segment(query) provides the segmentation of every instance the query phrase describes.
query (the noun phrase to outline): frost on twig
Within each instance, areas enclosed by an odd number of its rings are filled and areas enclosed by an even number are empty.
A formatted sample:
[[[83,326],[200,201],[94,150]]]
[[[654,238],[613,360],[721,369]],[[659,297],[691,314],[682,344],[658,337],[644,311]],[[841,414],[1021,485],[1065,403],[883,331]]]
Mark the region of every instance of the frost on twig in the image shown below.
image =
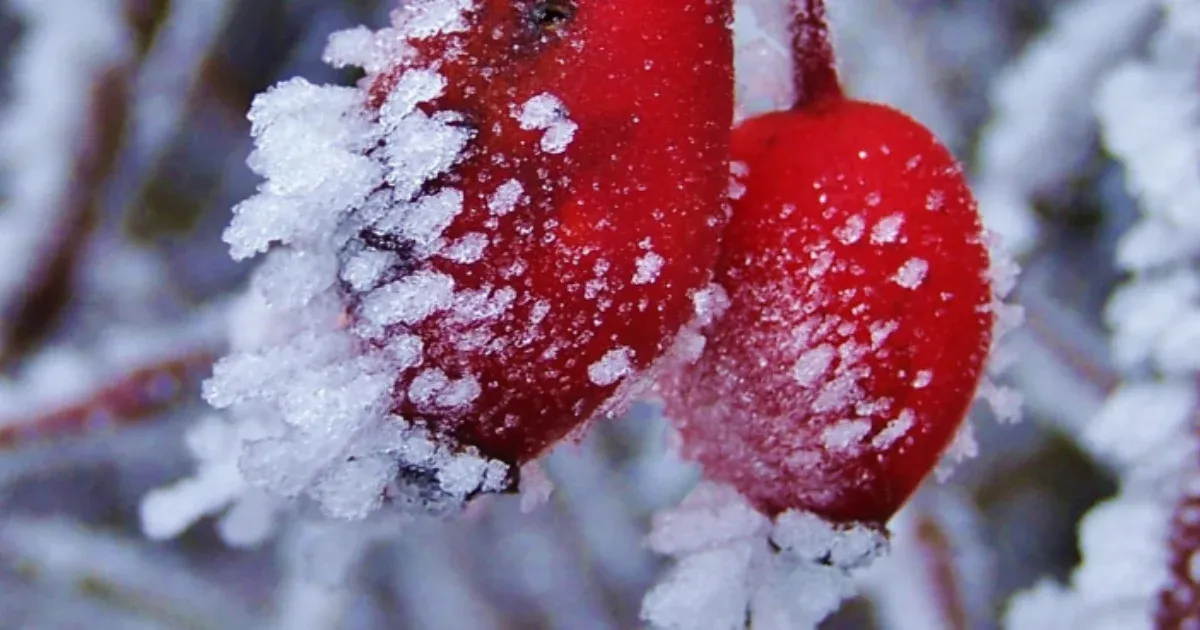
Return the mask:
[[[130,53],[130,36],[123,20],[122,4],[116,0],[19,0],[12,4],[27,26],[20,48],[12,63],[14,96],[0,119],[0,165],[5,181],[6,202],[0,210],[0,342],[0,364],[11,361],[45,333],[64,302],[90,227],[94,204],[116,148],[126,107],[123,79]]]
[[[1032,211],[1035,197],[1056,193],[1093,156],[1095,137],[1089,97],[1108,68],[1144,40],[1146,30],[1156,16],[1155,0],[1077,0],[1058,8],[1052,25],[1003,71],[991,88],[992,118],[982,131],[977,158],[976,191],[986,223],[1001,234],[1014,252],[1024,253],[1034,245],[1037,230]]]
[[[205,309],[181,323],[154,326],[110,328],[103,340],[81,347],[61,344],[44,348],[32,355],[12,379],[0,379],[0,449],[23,447],[35,442],[47,442],[74,435],[109,429],[143,420],[187,399],[224,344],[218,306]]]
[[[1082,444],[1119,474],[1120,490],[1116,497],[1092,510],[1079,525],[1082,560],[1066,589],[1046,582],[1012,600],[1007,619],[1009,628],[1045,628],[1104,624],[1114,628],[1187,628],[1200,622],[1195,603],[1200,592],[1193,559],[1200,546],[1195,530],[1196,481],[1200,476],[1196,430],[1200,396],[1197,387],[1197,323],[1200,319],[1200,277],[1197,273],[1200,233],[1194,201],[1200,198],[1200,177],[1195,168],[1200,129],[1196,122],[1200,99],[1194,76],[1200,53],[1194,8],[1165,1],[1165,19],[1154,39],[1150,59],[1125,62],[1106,74],[1097,91],[1095,109],[1105,147],[1124,166],[1130,194],[1138,201],[1141,216],[1117,244],[1117,264],[1132,277],[1114,292],[1103,315],[1112,333],[1114,360],[1126,379],[1112,393],[1082,435]]]
[[[676,558],[676,563],[644,599],[641,617],[655,628],[701,630],[742,630],[749,620],[755,629],[786,630],[813,628],[855,592],[853,572],[868,565],[888,546],[883,533],[863,525],[834,525],[813,514],[791,510],[772,521],[749,505],[733,488],[703,481],[679,506],[656,514],[647,543],[654,551]]]

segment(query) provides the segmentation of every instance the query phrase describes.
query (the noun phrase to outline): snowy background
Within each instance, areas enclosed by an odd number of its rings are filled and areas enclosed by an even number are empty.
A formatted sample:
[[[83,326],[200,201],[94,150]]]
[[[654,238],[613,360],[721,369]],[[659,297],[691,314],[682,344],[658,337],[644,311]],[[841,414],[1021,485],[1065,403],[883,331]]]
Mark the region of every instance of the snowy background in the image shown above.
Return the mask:
[[[234,205],[252,194],[259,179],[245,164],[252,146],[246,114],[255,95],[287,77],[348,85],[356,76],[320,62],[330,33],[358,25],[385,26],[389,5],[381,0],[8,0],[0,5],[0,526],[0,628],[574,629],[635,628],[642,597],[668,564],[644,544],[654,511],[676,505],[698,480],[697,470],[664,454],[665,426],[652,406],[638,404],[622,420],[597,423],[584,444],[563,446],[542,463],[555,488],[547,503],[529,512],[516,496],[496,497],[452,522],[374,518],[347,525],[302,509],[264,520],[270,498],[242,492],[218,445],[231,437],[200,398],[201,384],[230,343],[224,322],[253,265],[233,262],[221,237]],[[1005,345],[1008,386],[1024,400],[1020,423],[981,410],[973,419],[979,453],[942,484],[932,480],[893,522],[892,554],[858,575],[859,591],[822,628],[1191,628],[1200,617],[1200,476],[1195,474],[1200,323],[1200,2],[1193,0],[831,0],[829,7],[844,78],[852,95],[898,105],[931,127],[967,165],[987,222],[1023,267],[1014,299],[1025,308],[1025,324]],[[740,105],[746,112],[786,102],[789,95],[744,89],[778,66],[781,52],[768,27],[779,1],[743,0],[738,15]],[[156,491],[182,480],[195,482],[172,496]]]

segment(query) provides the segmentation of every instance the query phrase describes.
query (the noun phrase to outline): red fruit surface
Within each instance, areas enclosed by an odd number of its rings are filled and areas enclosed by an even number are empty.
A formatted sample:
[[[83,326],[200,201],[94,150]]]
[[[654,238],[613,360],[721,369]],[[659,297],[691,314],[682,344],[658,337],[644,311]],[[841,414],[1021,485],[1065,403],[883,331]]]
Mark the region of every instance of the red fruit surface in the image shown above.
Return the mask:
[[[886,106],[833,98],[802,110],[773,113],[749,120],[733,131],[733,159],[748,167],[744,195],[737,200],[725,237],[716,279],[729,292],[730,308],[708,328],[702,357],[664,384],[669,416],[677,420],[686,453],[701,462],[709,478],[730,483],[769,515],[794,508],[809,510],[840,521],[885,522],[929,472],[957,430],[973,397],[990,344],[993,319],[987,255],[976,206],[959,165],[931,133],[907,116]]]
[[[444,95],[421,106],[426,112],[456,111],[474,135],[456,165],[421,189],[423,197],[451,187],[464,193],[463,208],[441,235],[449,243],[481,233],[488,241],[481,258],[466,262],[442,255],[410,262],[404,273],[430,271],[451,276],[458,297],[481,291],[503,304],[497,313],[464,315],[462,305],[438,312],[395,334],[418,334],[424,345],[423,363],[398,379],[395,411],[509,464],[534,458],[598,412],[624,382],[656,361],[692,314],[691,295],[710,281],[726,207],[732,92],[730,3],[697,1],[580,0],[576,3],[482,0],[466,14],[470,29],[416,42],[417,57],[369,79],[370,105],[380,108],[405,72],[412,67],[432,67],[448,80]],[[561,113],[577,127],[563,152],[545,150],[542,129],[522,129],[517,113],[525,102],[545,93],[561,101]],[[468,406],[450,406],[412,393],[413,379],[440,371],[451,381],[467,378],[478,386],[478,394]],[[489,207],[501,185],[520,184],[520,201],[506,214]],[[389,247],[389,240],[374,236],[375,247]]]

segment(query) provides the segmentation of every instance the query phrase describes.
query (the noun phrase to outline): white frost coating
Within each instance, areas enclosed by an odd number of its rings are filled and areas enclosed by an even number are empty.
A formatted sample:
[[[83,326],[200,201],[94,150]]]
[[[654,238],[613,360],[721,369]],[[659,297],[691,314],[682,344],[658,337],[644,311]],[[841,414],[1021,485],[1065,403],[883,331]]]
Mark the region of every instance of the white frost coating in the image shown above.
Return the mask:
[[[1102,78],[1093,103],[1106,150],[1123,165],[1128,192],[1137,200],[1140,217],[1118,242],[1116,262],[1131,278],[1111,296],[1103,316],[1111,331],[1114,362],[1124,378],[1083,432],[1081,444],[1119,474],[1120,494],[1088,513],[1080,525],[1082,560],[1067,589],[1043,588],[1012,600],[1007,627],[1049,628],[1054,619],[1051,610],[1069,610],[1076,625],[1130,628],[1153,627],[1163,594],[1189,596],[1191,575],[1170,575],[1170,563],[1191,560],[1171,557],[1183,544],[1171,543],[1173,517],[1187,529],[1195,525],[1185,500],[1195,494],[1196,458],[1195,416],[1197,405],[1196,321],[1200,320],[1200,276],[1195,272],[1200,251],[1200,224],[1194,208],[1200,197],[1200,175],[1177,160],[1192,162],[1200,133],[1196,120],[1199,94],[1192,69],[1200,58],[1195,32],[1197,13],[1191,3],[1163,2],[1162,20],[1147,57],[1125,62]],[[1176,625],[1194,624],[1194,616]]]
[[[23,286],[37,277],[47,252],[56,250],[61,230],[78,223],[83,208],[72,208],[77,162],[89,152],[88,140],[95,137],[93,114],[103,81],[128,60],[132,48],[124,17],[124,4],[115,0],[82,0],[68,3],[45,0],[19,0],[10,3],[16,17],[28,25],[8,65],[11,72],[11,100],[5,104],[0,123],[0,172],[5,198],[0,217],[0,317],[7,313],[19,299]]]
[[[533,97],[523,104],[515,115],[523,130],[544,130],[540,143],[541,149],[547,153],[556,154],[563,153],[574,138],[578,125],[569,119],[565,106],[558,98],[545,92]]]
[[[915,424],[916,416],[912,410],[908,409],[903,409],[895,419],[891,421],[873,438],[871,443],[872,447],[878,450],[885,450],[890,448],[894,445],[896,441],[906,436]]]
[[[632,280],[633,285],[640,285],[649,284],[655,282],[658,278],[665,261],[663,257],[653,252],[647,252],[635,260],[636,270]]]
[[[386,271],[399,262],[396,254],[392,252],[373,250],[364,250],[348,257],[338,274],[342,280],[348,283],[353,290],[362,292],[373,288],[383,277]]]
[[[591,382],[599,386],[608,386],[613,384],[632,373],[632,351],[627,347],[620,347],[609,351],[599,360],[588,367],[588,375]]]
[[[911,258],[899,269],[893,277],[893,281],[903,287],[909,289],[916,289],[922,284],[929,268],[928,262],[923,259],[917,258]]]
[[[848,245],[853,244],[859,241],[863,235],[866,225],[865,219],[862,215],[856,214],[847,218],[845,224],[833,230],[834,236],[843,244]]]
[[[821,344],[803,352],[797,360],[792,369],[793,378],[801,387],[811,387],[826,375],[836,355],[836,349],[831,344]]]
[[[1015,252],[1025,252],[1034,244],[1037,228],[1031,207],[1033,195],[1059,190],[1091,157],[1094,134],[1091,97],[1107,69],[1141,43],[1148,25],[1157,17],[1158,0],[1077,0],[1058,7],[1051,29],[1047,28],[997,80],[990,92],[994,113],[979,142],[976,194],[987,225],[1001,233]]]
[[[481,260],[490,242],[487,236],[482,233],[474,232],[465,235],[441,250],[438,254],[447,259],[462,264],[470,264]]]
[[[361,313],[370,322],[379,326],[402,323],[411,325],[420,322],[434,313],[449,306],[454,294],[454,279],[447,275],[429,271],[421,271],[385,286],[367,296],[362,305]]]
[[[394,187],[394,195],[401,200],[409,199],[417,195],[425,182],[447,171],[456,162],[472,136],[472,131],[458,124],[462,119],[458,113],[441,111],[431,116],[417,109],[394,120],[384,120],[387,130],[384,160],[388,168],[386,181]]]
[[[838,528],[811,514],[792,511],[783,513],[774,523],[754,509],[731,487],[703,481],[677,507],[656,513],[647,543],[651,549],[673,557],[677,562],[644,597],[641,616],[652,628],[688,630],[743,630],[748,616],[754,628],[773,630],[813,628],[855,592],[853,572],[866,566],[882,553],[887,543],[879,533],[862,527]]]
[[[247,544],[269,534],[274,512],[299,496],[314,501],[327,516],[362,520],[387,502],[407,511],[425,515],[460,508],[470,493],[501,489],[508,473],[504,464],[482,458],[472,449],[430,434],[424,425],[391,414],[401,394],[437,409],[466,409],[481,395],[481,385],[472,374],[451,379],[433,370],[420,370],[426,343],[409,326],[447,309],[463,306],[463,313],[483,316],[512,304],[511,288],[484,292],[478,304],[447,275],[432,271],[426,261],[436,254],[463,261],[478,260],[488,242],[480,235],[466,235],[448,245],[442,233],[462,210],[463,194],[452,187],[422,195],[424,184],[453,166],[470,136],[456,113],[416,107],[440,97],[446,81],[434,68],[408,67],[378,112],[367,109],[363,89],[314,85],[299,79],[283,82],[255,100],[250,115],[256,146],[249,165],[266,180],[257,194],[239,205],[225,236],[236,259],[276,247],[253,275],[249,293],[232,313],[228,328],[233,352],[218,363],[204,389],[205,399],[226,413],[196,429],[204,449],[192,448],[200,467],[195,476],[148,495],[143,510],[146,529],[159,538],[174,535],[197,518],[229,508],[220,526],[222,535],[235,544]],[[359,29],[334,36],[326,56],[338,64],[364,64],[371,73],[382,58],[407,59],[407,39],[466,28],[461,13],[473,4],[457,0],[422,0],[393,12],[393,27],[372,33]]]
[[[396,29],[415,39],[429,38],[441,34],[448,34],[466,31],[469,27],[465,14],[473,8],[474,2],[470,0],[414,0],[406,3],[392,14]]]
[[[877,245],[894,243],[898,239],[900,231],[904,221],[904,216],[900,213],[896,213],[883,218],[872,228],[871,237],[871,243]]]
[[[240,435],[239,431],[252,430],[253,425],[245,424],[235,427],[217,416],[208,416],[189,429],[186,438],[189,450],[198,462],[198,469],[194,476],[148,493],[139,507],[143,532],[149,537],[156,540],[172,538],[180,534],[203,516],[220,512],[239,500],[247,490],[245,482],[238,471],[236,459],[228,457],[229,453],[234,452],[242,439],[258,437],[252,433]],[[263,537],[271,532],[269,524]],[[268,517],[267,524],[274,520]]]
[[[1171,475],[1181,462],[1177,461],[1164,461],[1164,455],[1172,452],[1180,437],[1189,432],[1194,413],[1200,403],[1194,384],[1187,381],[1149,381],[1124,384],[1111,394],[1099,413],[1085,429],[1082,441],[1097,455],[1124,468],[1150,464],[1164,475]],[[1129,421],[1137,418],[1137,431],[1129,431]],[[1185,458],[1191,456],[1193,450],[1187,445]]]
[[[450,379],[442,370],[428,369],[418,374],[411,383],[408,392],[409,399],[414,403],[423,407],[459,408],[468,406],[477,399],[481,391],[478,381],[472,375],[466,375],[458,379]]]
[[[507,181],[500,185],[492,196],[488,199],[488,206],[491,213],[497,216],[503,216],[513,211],[522,200],[524,196],[524,189],[522,185],[518,180],[513,179]]]
[[[1049,625],[1049,621],[1065,616],[1077,620],[1075,627],[1130,628],[1152,628],[1159,590],[1167,583],[1167,550],[1164,544],[1170,519],[1169,507],[1150,497],[1137,498],[1123,494],[1114,499],[1101,504],[1084,517],[1079,526],[1080,548],[1085,560],[1071,575],[1070,590],[1039,588],[1035,595],[1015,597],[1005,618],[1009,630],[1050,630],[1061,626]],[[1052,608],[1058,611],[1047,618],[1037,618],[1038,613],[1044,614]]]
[[[302,79],[293,79],[282,83],[255,98],[249,116],[257,143],[249,162],[253,170],[267,179],[260,193],[233,208],[235,215],[224,236],[235,259],[242,259],[264,251],[272,243],[315,243],[334,231],[347,210],[361,203],[380,182],[383,169],[362,153],[379,140],[379,134],[362,107],[360,94],[355,89],[314,85]]]
[[[463,193],[451,187],[436,194],[424,196],[419,200],[406,206],[399,214],[397,224],[393,226],[387,222],[376,223],[377,227],[383,227],[389,232],[397,233],[411,241],[418,247],[427,248],[435,243],[442,236],[442,232],[453,222],[463,209]]]
[[[833,424],[824,429],[821,436],[823,446],[827,449],[838,451],[852,450],[870,433],[872,426],[870,421],[865,419],[858,419],[852,420],[846,419]]]

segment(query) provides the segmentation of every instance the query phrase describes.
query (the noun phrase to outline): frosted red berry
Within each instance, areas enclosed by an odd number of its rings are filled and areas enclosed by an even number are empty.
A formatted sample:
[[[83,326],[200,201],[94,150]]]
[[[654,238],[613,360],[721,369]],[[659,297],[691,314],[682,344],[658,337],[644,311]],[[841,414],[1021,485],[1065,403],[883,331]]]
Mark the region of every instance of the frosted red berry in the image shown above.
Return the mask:
[[[473,237],[487,245],[480,257],[432,256],[404,273],[434,272],[452,278],[456,294],[499,296],[502,309],[465,318],[460,307],[435,313],[398,333],[418,335],[423,344],[423,362],[397,380],[395,410],[489,456],[514,464],[535,457],[598,412],[628,380],[659,358],[691,314],[691,294],[710,282],[727,190],[732,81],[729,3],[664,3],[618,0],[559,2],[484,0],[466,14],[469,29],[416,42],[417,57],[370,79],[370,105],[381,108],[411,66],[430,66],[446,78],[446,91],[421,109],[457,112],[473,136],[455,165],[423,188],[421,196],[452,188],[463,192],[463,208],[441,235],[449,244]],[[454,384],[467,378],[476,389],[466,406],[413,392],[424,373]],[[536,107],[558,126],[549,130],[521,119],[527,107]]]
[[[717,270],[717,280],[729,293],[730,307],[708,330],[703,356],[667,384],[668,413],[678,422],[686,453],[702,462],[707,476],[733,485],[770,515],[793,508],[810,510],[837,520],[883,522],[896,511],[935,464],[969,409],[990,344],[992,320],[988,257],[975,204],[958,163],[927,129],[901,112],[884,106],[835,97],[794,111],[773,113],[746,121],[735,130],[732,150],[736,168],[745,168],[744,193],[735,203]]]

